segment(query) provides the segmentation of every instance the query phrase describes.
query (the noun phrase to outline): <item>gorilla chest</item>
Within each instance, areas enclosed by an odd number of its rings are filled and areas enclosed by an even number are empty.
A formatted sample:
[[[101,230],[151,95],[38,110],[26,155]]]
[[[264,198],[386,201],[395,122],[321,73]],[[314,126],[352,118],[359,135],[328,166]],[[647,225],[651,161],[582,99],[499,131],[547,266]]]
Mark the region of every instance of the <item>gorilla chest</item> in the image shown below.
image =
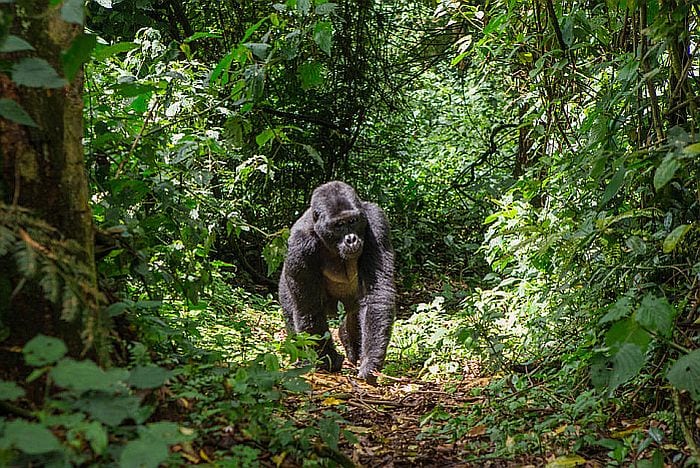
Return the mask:
[[[326,262],[322,267],[323,281],[323,285],[327,294],[334,299],[339,299],[357,298],[359,290],[358,271],[357,260],[344,262]]]

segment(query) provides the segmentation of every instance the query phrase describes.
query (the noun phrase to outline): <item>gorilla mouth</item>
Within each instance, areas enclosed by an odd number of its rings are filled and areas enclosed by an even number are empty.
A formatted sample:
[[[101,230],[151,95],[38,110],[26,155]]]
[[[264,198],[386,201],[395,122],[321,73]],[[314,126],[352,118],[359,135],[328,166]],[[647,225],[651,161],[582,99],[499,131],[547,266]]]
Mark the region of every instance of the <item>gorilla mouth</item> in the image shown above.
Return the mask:
[[[343,242],[339,247],[339,254],[342,258],[347,259],[355,258],[360,256],[362,252],[362,245],[360,242],[356,242],[356,243],[352,245],[348,245]]]

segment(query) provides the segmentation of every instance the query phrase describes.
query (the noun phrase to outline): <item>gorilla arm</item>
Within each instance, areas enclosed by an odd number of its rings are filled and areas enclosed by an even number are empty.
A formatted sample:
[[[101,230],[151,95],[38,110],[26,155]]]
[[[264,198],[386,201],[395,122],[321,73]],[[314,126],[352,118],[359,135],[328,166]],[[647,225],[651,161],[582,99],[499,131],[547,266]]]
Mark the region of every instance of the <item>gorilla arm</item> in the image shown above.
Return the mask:
[[[391,243],[388,222],[382,210],[373,203],[363,202],[364,208],[368,223],[363,253],[359,261],[360,276],[363,282],[364,295],[360,298],[359,323],[362,337],[361,359],[358,376],[365,379],[371,380],[373,371],[382,368],[390,338],[392,325],[394,318],[395,296],[394,273],[394,254]]]
[[[323,248],[321,242],[313,233],[313,224],[311,212],[307,211],[295,224],[292,228],[289,242],[290,248],[287,255],[280,280],[280,300],[285,316],[288,331],[292,333],[303,332],[323,336],[330,330],[324,313],[324,303],[327,299],[324,289],[320,286],[323,281],[321,270],[321,256],[318,252]],[[318,350],[319,357],[322,361],[322,367],[334,371],[340,370],[344,358],[336,350],[331,339],[321,340]]]

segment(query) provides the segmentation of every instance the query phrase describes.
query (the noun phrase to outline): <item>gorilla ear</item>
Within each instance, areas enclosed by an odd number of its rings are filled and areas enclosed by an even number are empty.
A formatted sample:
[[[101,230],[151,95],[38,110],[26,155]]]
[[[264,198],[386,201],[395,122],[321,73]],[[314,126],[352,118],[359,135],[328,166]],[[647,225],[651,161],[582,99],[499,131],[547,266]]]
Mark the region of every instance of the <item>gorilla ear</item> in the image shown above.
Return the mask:
[[[318,220],[319,216],[319,215],[318,211],[314,210],[312,212],[312,218],[314,223]]]

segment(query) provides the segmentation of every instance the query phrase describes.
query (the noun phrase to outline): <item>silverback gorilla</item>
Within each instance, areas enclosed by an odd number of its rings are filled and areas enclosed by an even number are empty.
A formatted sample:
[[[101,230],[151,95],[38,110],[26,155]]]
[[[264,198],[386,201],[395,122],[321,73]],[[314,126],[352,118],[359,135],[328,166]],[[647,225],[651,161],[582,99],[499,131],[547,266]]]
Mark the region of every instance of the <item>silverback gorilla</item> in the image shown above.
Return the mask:
[[[342,182],[332,181],[317,187],[312,195],[310,208],[298,219],[291,229],[286,257],[279,284],[279,295],[289,333],[306,332],[323,336],[329,331],[326,315],[335,312],[339,301],[343,303],[347,315],[340,327],[339,334],[350,362],[356,365],[359,360],[359,377],[374,382],[373,371],[380,370],[384,362],[394,316],[395,289],[393,277],[394,269],[394,255],[390,239],[389,224],[382,210],[375,204],[362,201],[352,187]],[[337,352],[330,335],[319,343],[318,352],[321,368],[335,372],[341,369],[343,356]]]

